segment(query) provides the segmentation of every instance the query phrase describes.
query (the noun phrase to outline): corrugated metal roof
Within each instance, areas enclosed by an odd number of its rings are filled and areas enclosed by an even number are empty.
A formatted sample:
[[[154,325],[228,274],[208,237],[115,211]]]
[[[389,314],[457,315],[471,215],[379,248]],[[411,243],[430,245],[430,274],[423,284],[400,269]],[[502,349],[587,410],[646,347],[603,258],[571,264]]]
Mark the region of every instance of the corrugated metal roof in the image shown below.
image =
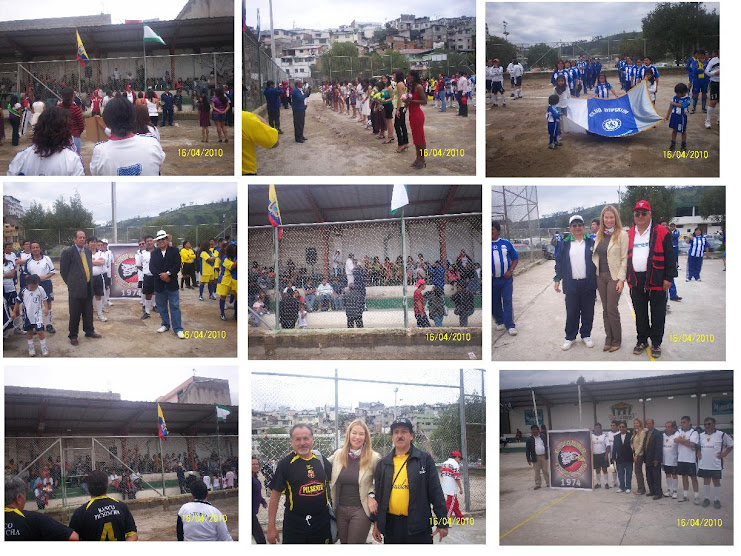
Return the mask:
[[[390,217],[390,207],[393,185],[275,185],[283,223],[290,224],[382,219]],[[405,216],[424,216],[481,212],[481,185],[407,185],[410,204],[405,209]],[[250,185],[248,193],[248,226],[267,225],[268,185]]]
[[[587,382],[582,386],[582,402],[592,402],[609,401],[625,397],[638,398],[686,395],[701,393],[733,392],[733,371],[709,371],[683,374],[669,374],[620,380]],[[551,406],[563,404],[578,404],[577,384],[566,384],[564,385],[540,386],[500,390],[500,403],[513,407],[532,407],[532,391],[534,391],[537,403]],[[559,371],[553,371],[554,376]]]

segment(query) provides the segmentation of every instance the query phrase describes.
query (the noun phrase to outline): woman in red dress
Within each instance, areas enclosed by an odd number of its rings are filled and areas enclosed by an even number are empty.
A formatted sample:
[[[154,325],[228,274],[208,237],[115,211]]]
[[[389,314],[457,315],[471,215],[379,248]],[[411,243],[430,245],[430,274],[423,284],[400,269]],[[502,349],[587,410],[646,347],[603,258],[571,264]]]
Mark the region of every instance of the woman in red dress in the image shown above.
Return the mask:
[[[411,69],[407,75],[408,88],[412,91],[406,95],[405,103],[408,107],[409,119],[412,135],[413,142],[416,149],[416,159],[411,166],[412,168],[419,169],[426,167],[424,155],[426,144],[424,132],[424,125],[425,117],[421,105],[427,105],[427,98],[418,72]]]

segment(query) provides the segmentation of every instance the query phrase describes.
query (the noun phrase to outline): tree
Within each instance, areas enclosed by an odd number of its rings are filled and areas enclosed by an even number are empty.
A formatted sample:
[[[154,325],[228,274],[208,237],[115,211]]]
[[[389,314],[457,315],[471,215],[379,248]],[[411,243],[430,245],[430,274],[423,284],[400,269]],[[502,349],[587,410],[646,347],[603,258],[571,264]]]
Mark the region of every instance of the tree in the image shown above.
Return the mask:
[[[527,62],[530,67],[549,68],[555,68],[558,57],[558,50],[543,43],[538,43],[529,48],[527,56]]]
[[[410,68],[409,58],[397,50],[387,49],[382,56],[375,52],[370,55],[369,67],[368,69],[372,68],[372,75],[379,75],[390,74],[398,70],[402,71],[406,74]]]
[[[499,58],[502,66],[506,68],[506,67],[511,60],[517,56],[517,49],[515,45],[509,42],[503,37],[493,35],[487,38],[486,45],[486,55],[487,59]]]
[[[689,57],[695,49],[702,48],[709,50],[719,47],[719,33],[720,17],[715,10],[709,12],[703,3],[695,2],[675,2],[671,3],[660,3],[642,19],[643,36],[647,39],[647,53],[657,59],[670,54],[674,59],[683,61]]]
[[[320,56],[318,66],[321,72],[328,80],[341,80],[348,81],[353,79],[359,72],[360,68],[359,51],[355,44],[347,42],[335,42],[330,49]]]
[[[445,459],[452,450],[461,450],[461,434],[459,404],[453,404],[441,412],[436,428],[430,437],[434,459]],[[480,424],[485,422],[486,405],[479,398],[465,404],[465,413],[468,455],[471,460],[481,459],[484,465],[486,460],[485,447],[485,428]]]
[[[628,186],[625,191],[621,194],[620,201],[620,216],[624,226],[630,226],[633,222],[633,210],[636,203],[640,200],[647,200],[651,206],[652,218],[653,223],[658,223],[662,219],[671,220],[676,213],[676,205],[674,191],[675,187],[651,186]]]
[[[699,214],[704,218],[710,219],[714,222],[723,224],[725,220],[726,208],[725,187],[721,186],[712,186],[708,187],[703,187],[699,205]]]

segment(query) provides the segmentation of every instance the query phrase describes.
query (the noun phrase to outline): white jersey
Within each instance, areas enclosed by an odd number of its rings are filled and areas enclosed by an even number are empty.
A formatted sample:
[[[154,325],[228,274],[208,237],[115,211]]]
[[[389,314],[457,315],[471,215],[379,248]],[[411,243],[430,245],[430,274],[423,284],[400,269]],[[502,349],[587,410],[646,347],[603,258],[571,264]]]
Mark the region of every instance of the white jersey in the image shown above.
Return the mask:
[[[92,270],[92,276],[102,276],[105,272],[106,268],[105,265],[96,265],[95,262],[98,261],[104,261],[105,263],[106,258],[103,252],[99,251],[95,251],[97,252],[92,253],[92,261],[93,265]]]
[[[673,440],[679,436],[677,431],[668,437],[664,431],[663,436],[663,464],[667,466],[676,466],[678,462],[678,450],[680,445]]]
[[[488,64],[485,68],[485,79],[488,80],[492,80],[494,75],[493,70],[494,70],[494,66],[488,66]]]
[[[51,258],[47,256],[42,256],[41,260],[30,259],[25,263],[26,273],[35,275],[42,276],[52,273],[52,274],[56,272]]]
[[[103,97],[102,104],[101,102],[102,110],[104,111],[107,104],[113,97],[105,95],[107,96]]]
[[[612,448],[614,444],[614,437],[620,432],[614,432],[610,430],[605,433],[606,439],[606,446],[607,450],[611,452]]]
[[[113,256],[110,250],[106,250],[102,252],[105,258],[106,263],[103,268],[104,268],[104,273],[108,275],[109,279],[112,275]]]
[[[682,444],[678,444],[678,462],[695,463],[697,462],[696,452],[694,447],[686,446]],[[678,437],[687,439],[696,444],[699,442],[699,434],[693,429],[686,431],[680,429],[677,433]]]
[[[136,251],[135,258],[135,263],[138,268],[141,264],[141,259],[142,253],[147,252],[141,249]],[[139,269],[138,270],[137,275],[137,279],[139,282],[143,281],[143,274],[144,276],[143,270]]]
[[[592,444],[593,454],[598,455],[602,455],[606,453],[607,447],[607,435],[604,433],[599,434],[601,435],[592,434]]]
[[[206,474],[207,475],[203,475],[202,479],[208,490],[212,490],[211,485],[211,478],[210,476]]]
[[[722,451],[728,447],[733,446],[733,440],[731,436],[721,431],[717,430],[711,434],[703,432],[699,435],[699,440],[701,447],[701,457],[699,461],[699,469],[718,471],[723,470],[723,462],[719,455]]]
[[[48,299],[46,292],[41,286],[32,291],[25,287],[21,292],[19,301],[23,302],[23,313],[24,319],[28,320],[32,325],[43,326],[44,321],[43,314],[43,302]]]
[[[48,157],[42,157],[37,154],[34,146],[30,146],[16,154],[8,168],[7,175],[14,176],[28,175],[33,176],[85,176],[82,160],[78,153],[71,147],[67,147]]]
[[[457,480],[460,478],[460,466],[456,460],[452,457],[442,463],[441,470],[441,484],[443,492],[447,497],[449,495],[454,496],[459,493],[459,488]]]
[[[10,255],[5,255],[3,262],[3,287],[5,293],[14,292],[16,291],[14,279],[12,278],[5,278],[5,274],[15,271],[15,255],[11,253]]]
[[[96,144],[94,148],[90,168],[92,175],[111,176],[156,176],[160,174],[160,167],[165,159],[165,153],[156,138],[142,135],[135,135],[125,139],[116,139]]]
[[[183,541],[231,541],[233,540],[228,531],[226,524],[226,517],[216,508],[207,502],[194,500],[183,505],[178,512],[178,525],[182,525],[183,537]]]
[[[504,80],[504,71],[501,66],[497,67],[488,68],[486,69],[491,69],[491,81],[496,82],[502,83]]]
[[[151,258],[151,252],[145,250],[136,254],[135,259],[137,266],[142,266],[142,275],[152,276],[151,272],[149,269],[149,265]]]
[[[719,71],[720,73],[720,64],[719,57],[714,57],[705,65],[705,75],[709,76],[711,82],[719,82],[720,78]]]

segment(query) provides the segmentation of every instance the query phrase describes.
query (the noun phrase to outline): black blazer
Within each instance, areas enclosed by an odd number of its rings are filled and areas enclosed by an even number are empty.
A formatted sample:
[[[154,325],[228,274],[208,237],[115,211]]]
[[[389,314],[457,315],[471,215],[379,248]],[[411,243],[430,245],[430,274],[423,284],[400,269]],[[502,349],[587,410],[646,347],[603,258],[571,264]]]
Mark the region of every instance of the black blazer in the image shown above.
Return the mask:
[[[526,443],[526,458],[528,462],[537,462],[537,456],[535,450],[535,437],[531,435],[527,438]],[[545,457],[547,461],[549,455],[547,436],[539,435],[545,446]]]
[[[655,427],[648,437],[648,441],[646,449],[644,451],[644,460],[647,465],[653,465],[653,461],[658,461],[661,465],[663,458],[663,433],[659,432]]]
[[[62,252],[60,260],[60,273],[68,289],[68,294],[69,298],[85,298],[89,296],[91,289],[84,270],[81,257],[76,245],[72,245]],[[91,252],[87,247],[83,247],[83,252],[86,258],[91,279],[93,266]]]
[[[631,432],[627,432],[626,435],[625,442],[623,443],[619,431],[615,436],[613,441],[612,456],[612,461],[619,463],[633,463],[633,451],[631,445],[631,440],[632,436]]]
[[[181,258],[178,250],[173,247],[168,247],[164,255],[158,246],[151,254],[149,269],[154,277],[154,284],[155,292],[162,292],[167,290],[174,291],[178,290],[178,276],[181,265]],[[165,272],[170,272],[171,277],[169,282],[164,282],[159,278],[159,274]]]

